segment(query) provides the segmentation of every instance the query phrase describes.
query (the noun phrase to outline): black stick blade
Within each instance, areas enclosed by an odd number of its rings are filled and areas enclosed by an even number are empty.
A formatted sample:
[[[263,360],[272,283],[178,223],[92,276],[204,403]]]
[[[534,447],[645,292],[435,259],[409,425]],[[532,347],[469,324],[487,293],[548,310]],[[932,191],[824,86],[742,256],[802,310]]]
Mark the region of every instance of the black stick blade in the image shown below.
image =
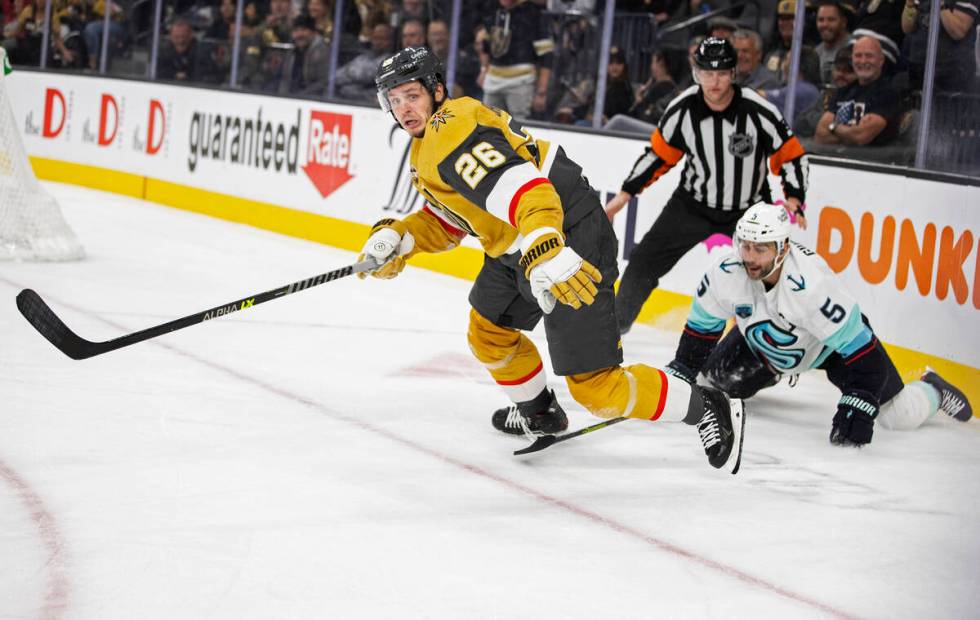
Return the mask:
[[[67,356],[76,360],[86,359],[98,353],[98,348],[96,344],[81,338],[68,328],[35,291],[30,289],[24,289],[16,296],[16,303],[19,310],[24,317],[39,333]]]
[[[553,435],[544,435],[538,437],[532,444],[525,448],[518,450],[513,453],[515,455],[523,455],[543,450],[549,447],[558,441],[557,437]]]

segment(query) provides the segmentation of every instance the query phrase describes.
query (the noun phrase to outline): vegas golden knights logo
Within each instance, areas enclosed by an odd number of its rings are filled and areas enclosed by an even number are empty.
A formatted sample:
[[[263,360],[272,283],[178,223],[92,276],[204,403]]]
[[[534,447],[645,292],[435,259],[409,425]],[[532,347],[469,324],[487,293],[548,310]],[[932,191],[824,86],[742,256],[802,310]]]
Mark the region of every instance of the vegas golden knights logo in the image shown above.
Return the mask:
[[[510,28],[510,17],[509,13],[497,13],[497,23],[491,28],[490,37],[490,47],[491,55],[495,58],[501,57],[508,52],[512,37],[512,32]]]

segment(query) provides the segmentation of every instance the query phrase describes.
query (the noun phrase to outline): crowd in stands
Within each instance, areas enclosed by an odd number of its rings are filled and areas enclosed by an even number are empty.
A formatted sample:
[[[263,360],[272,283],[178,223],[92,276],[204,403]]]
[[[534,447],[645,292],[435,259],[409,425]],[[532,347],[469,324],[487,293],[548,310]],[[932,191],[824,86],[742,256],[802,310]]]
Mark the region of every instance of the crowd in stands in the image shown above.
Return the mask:
[[[929,36],[930,4],[927,0],[807,0],[791,125],[797,133],[825,146],[888,146],[913,141]],[[690,53],[704,36],[728,37],[738,53],[737,82],[758,91],[780,108],[786,105],[797,0],[761,0],[756,4],[727,0],[619,0],[599,124],[611,129],[643,130],[656,124],[670,100],[691,84]],[[395,49],[426,44],[445,61],[449,53],[451,0],[346,0],[340,26],[334,24],[334,0],[244,0],[236,87],[264,92],[321,97],[327,95],[332,41],[339,36],[339,55],[333,94],[340,100],[374,102],[373,80],[378,62]],[[523,118],[592,126],[603,0],[465,0],[458,35],[454,95],[472,95]],[[235,33],[236,0],[164,0],[164,27],[155,71],[158,79],[228,84]],[[147,47],[154,0],[53,0],[48,67],[96,70],[108,11],[110,64],[120,63],[137,43]],[[935,111],[936,122],[956,125],[978,117],[978,0],[940,0]],[[3,44],[15,65],[39,63],[46,0],[0,0]]]

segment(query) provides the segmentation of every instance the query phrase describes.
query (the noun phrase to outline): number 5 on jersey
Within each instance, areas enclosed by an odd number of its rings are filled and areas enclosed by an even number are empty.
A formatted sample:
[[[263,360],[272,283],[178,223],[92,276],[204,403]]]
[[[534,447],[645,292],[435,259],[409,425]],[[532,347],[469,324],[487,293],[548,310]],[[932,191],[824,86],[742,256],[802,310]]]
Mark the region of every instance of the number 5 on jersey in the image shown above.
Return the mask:
[[[496,168],[506,161],[506,157],[492,146],[489,142],[484,141],[473,147],[470,152],[463,153],[456,161],[454,165],[455,170],[471,189],[475,189],[488,173],[488,169]]]

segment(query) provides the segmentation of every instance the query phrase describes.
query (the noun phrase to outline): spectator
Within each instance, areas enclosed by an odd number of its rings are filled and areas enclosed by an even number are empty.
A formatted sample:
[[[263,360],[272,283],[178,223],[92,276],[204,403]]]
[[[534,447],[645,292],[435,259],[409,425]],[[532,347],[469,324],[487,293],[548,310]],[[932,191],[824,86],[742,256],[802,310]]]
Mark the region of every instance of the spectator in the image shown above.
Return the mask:
[[[232,34],[235,30],[235,0],[221,0],[217,15],[205,32],[203,39],[213,46],[213,62],[216,74],[224,78],[228,77],[230,71],[233,42]],[[241,69],[239,75],[239,83],[242,83]]]
[[[301,14],[293,20],[292,38],[293,48],[283,64],[283,69],[278,90],[280,94],[297,94],[322,96],[327,83],[330,59],[329,49],[322,36],[317,33],[315,20],[308,14]]]
[[[751,30],[741,29],[733,34],[732,43],[737,53],[736,80],[737,85],[746,87],[756,90],[774,89],[780,87],[780,81],[776,75],[761,65],[762,51],[762,41],[759,34]]]
[[[306,6],[306,11],[313,20],[316,32],[320,34],[325,41],[329,41],[333,30],[333,16],[326,0],[308,0]]]
[[[87,0],[68,0],[59,11],[52,13],[52,21],[56,23],[60,19],[60,25],[57,29],[57,36],[52,37],[51,43],[53,53],[48,62],[48,67],[59,67],[77,69],[89,67],[87,49],[83,35],[86,24],[94,18],[91,3]]]
[[[837,53],[849,45],[849,33],[847,29],[847,21],[843,9],[837,0],[822,0],[817,12],[817,28],[821,42],[815,49],[820,61],[820,84],[830,84],[832,80],[832,71]]]
[[[603,112],[603,122],[618,114],[627,114],[634,101],[633,88],[624,51],[620,48],[614,46],[610,50],[607,68],[607,78]],[[581,84],[578,89],[569,89],[567,94],[572,96],[560,103],[556,112],[556,120],[567,123],[571,122],[591,126],[595,104],[595,90],[591,79]]]
[[[854,71],[852,60],[852,47],[848,46],[838,51],[836,55],[831,75],[831,82],[833,90],[840,91],[848,87],[857,82],[857,77]]]
[[[804,46],[800,52],[799,68],[794,101],[794,117],[790,126],[799,134],[796,118],[806,112],[813,106],[820,103],[820,92],[817,85],[820,81],[820,58],[812,47]],[[776,89],[761,91],[763,96],[781,110],[785,110],[789,90],[789,86],[783,86]],[[789,81],[790,57],[785,57],[781,69],[781,74],[786,85]]]
[[[243,22],[239,53],[239,59],[237,81],[237,86],[250,90],[264,90],[265,83],[268,77],[263,71],[262,59],[263,49],[261,35],[253,28],[247,27]],[[229,33],[229,43],[227,47],[218,49],[227,49],[220,55],[216,55],[217,67],[220,75],[228,77],[230,72],[230,60],[232,49],[231,43],[235,29],[235,24],[233,21]]]
[[[344,3],[340,33],[340,43],[338,63],[342,65],[352,59],[364,50],[357,36],[361,29],[361,19],[357,8],[353,2],[348,1]],[[314,20],[317,33],[329,47],[335,32],[333,19],[334,15],[334,3],[327,0],[306,0],[306,11]]]
[[[190,21],[185,18],[179,18],[172,23],[168,39],[161,47],[157,68],[157,75],[158,79],[194,82],[208,82],[214,80],[215,74],[210,49],[204,44],[195,39]]]
[[[975,27],[980,9],[980,0],[943,0],[940,11],[937,52],[935,70],[935,85],[938,90],[972,92],[976,77],[976,64],[975,51],[977,32]],[[901,20],[901,28],[908,38],[910,82],[915,89],[921,86],[924,72],[928,40],[931,7],[927,1],[906,0]]]
[[[107,0],[97,0],[92,7],[92,20],[87,23],[83,32],[89,63],[89,69],[97,69],[97,62],[100,57],[103,34],[105,25],[103,19],[106,9]],[[124,13],[120,6],[110,0],[108,4],[110,13],[109,30],[109,42],[108,53],[110,58],[125,46],[125,34],[123,23]]]
[[[259,33],[261,37],[261,29],[263,25],[263,20],[256,2],[246,1],[243,12],[243,35]]]
[[[443,20],[434,20],[429,23],[426,33],[426,38],[429,48],[443,64],[445,66],[448,59],[449,49],[449,31],[448,24]]]
[[[16,3],[13,10],[17,17],[4,25],[3,38],[3,46],[7,51],[10,62],[14,64],[33,65],[38,65],[40,60],[44,28],[45,0],[29,0],[23,5]],[[57,12],[53,11],[52,26],[51,30],[55,38],[60,39],[60,20],[57,16]]]
[[[883,48],[879,40],[871,36],[866,36],[857,40],[853,45],[852,60],[857,82],[835,94],[829,102],[827,110],[821,118],[816,130],[815,141],[821,144],[833,144],[882,146],[894,140],[898,133],[900,113],[897,94],[882,75],[885,59]]]
[[[684,78],[689,78],[691,69],[688,60],[690,55],[682,49],[670,48],[663,48],[654,54],[651,60],[651,77],[638,91],[635,103],[629,111],[629,115],[644,122],[654,125],[658,123],[666,108],[666,104],[676,96],[676,91],[679,85],[684,82]],[[647,131],[652,132],[652,125]],[[697,43],[692,49],[697,49]]]
[[[708,37],[731,40],[733,35],[739,28],[738,24],[733,20],[724,16],[719,16],[711,19],[708,23]]]
[[[401,27],[407,20],[414,19],[421,21],[424,25],[427,21],[426,8],[422,0],[402,0],[399,8],[390,12],[390,23],[392,27],[400,30]]]
[[[636,132],[650,134],[656,127],[663,115],[669,103],[679,96],[685,90],[694,84],[693,73],[695,66],[695,55],[700,45],[706,37],[696,36],[689,41],[687,55],[687,63],[684,62],[683,51],[670,48],[663,48],[663,63],[674,84],[673,90],[664,95],[660,96],[643,119],[639,119],[622,115],[613,117],[603,129]],[[639,105],[634,107],[634,112],[638,109],[643,110],[646,103],[642,99]],[[665,80],[659,66],[656,70],[660,82]],[[658,62],[655,55],[653,62]]]
[[[845,89],[857,82],[857,77],[854,72],[851,60],[852,48],[848,46],[838,50],[832,66],[830,85],[824,89],[818,102],[796,115],[793,129],[799,136],[810,137],[814,136],[818,124],[824,113],[828,109],[829,103],[836,93]]]
[[[607,81],[604,104],[604,121],[616,114],[624,114],[628,112],[634,102],[634,93],[625,53],[621,48],[613,46],[610,50],[609,59],[607,67]]]
[[[486,69],[482,85],[484,92],[484,102],[489,106],[503,108],[518,118],[528,118],[532,110],[539,115],[546,109],[551,60],[554,46],[547,23],[539,6],[531,2],[519,2],[515,0],[499,0],[499,7],[485,31],[486,40],[483,46],[481,62]]]
[[[798,114],[794,120],[794,130],[799,135],[812,138],[824,113],[829,108],[829,103],[836,94],[857,82],[857,77],[854,72],[851,60],[852,48],[848,46],[838,51],[832,67],[830,85],[823,90],[821,98],[817,103]]]
[[[457,52],[455,80],[452,93],[452,97],[467,96],[483,100],[483,92],[479,84],[482,72],[480,55],[476,48],[476,42],[475,37],[465,44],[461,35]],[[448,59],[449,33],[445,20],[433,20],[430,24],[428,33],[429,43],[433,50],[442,61],[447,62],[441,55],[440,49],[445,49],[445,54]],[[439,43],[444,38],[446,43]],[[476,27],[482,31],[482,26]]]
[[[794,30],[796,7],[796,0],[780,0],[777,6],[777,35],[770,50],[762,63],[767,70],[776,75],[780,75],[783,59],[789,55],[791,49]]]
[[[278,43],[287,43],[291,40],[292,30],[292,6],[290,0],[271,0],[269,5],[270,9],[268,14],[265,19],[262,34],[263,41],[267,44]]]
[[[880,41],[886,60],[891,64],[887,67],[890,71],[898,61],[904,36],[901,25],[901,16],[905,0],[861,0],[857,13],[857,17],[851,39],[852,42],[864,36],[872,36]]]
[[[375,100],[377,91],[374,79],[380,62],[393,50],[393,34],[392,27],[386,23],[378,23],[372,31],[371,48],[356,57],[348,63],[338,69],[335,80],[338,95],[346,99],[365,102],[371,102]]]
[[[218,9],[218,15],[205,32],[204,37],[208,39],[227,41],[230,39],[229,34],[234,28],[236,5],[234,0],[221,0]]]
[[[391,23],[393,6],[388,0],[356,0],[353,2],[346,2],[347,6],[353,5],[359,17],[361,25],[358,35],[359,41],[363,44],[369,44],[374,26],[379,23]]]
[[[423,21],[415,17],[411,17],[403,21],[400,27],[400,42],[397,48],[402,49],[409,47],[422,47],[426,45],[425,28]]]

